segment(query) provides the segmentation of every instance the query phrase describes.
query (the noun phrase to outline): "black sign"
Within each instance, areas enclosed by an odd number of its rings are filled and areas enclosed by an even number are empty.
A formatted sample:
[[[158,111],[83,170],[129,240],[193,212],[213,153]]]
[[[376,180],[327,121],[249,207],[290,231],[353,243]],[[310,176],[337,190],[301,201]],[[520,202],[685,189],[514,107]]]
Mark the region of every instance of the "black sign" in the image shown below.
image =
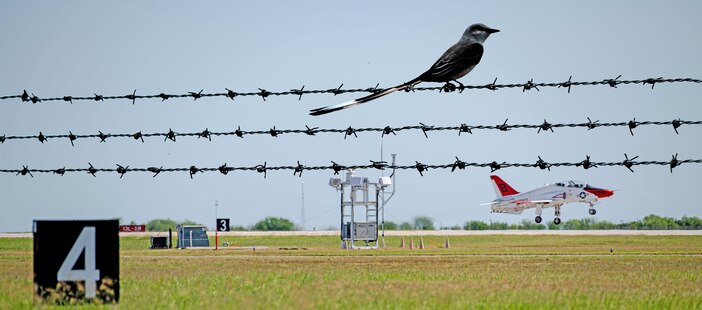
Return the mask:
[[[230,224],[230,219],[228,218],[218,218],[216,221],[216,230],[219,231],[229,231],[230,229],[230,227],[229,222]]]
[[[33,230],[34,254],[34,279],[35,295],[38,300],[42,300],[48,303],[65,304],[91,299],[104,303],[117,303],[119,299],[119,220],[56,221],[35,220]]]

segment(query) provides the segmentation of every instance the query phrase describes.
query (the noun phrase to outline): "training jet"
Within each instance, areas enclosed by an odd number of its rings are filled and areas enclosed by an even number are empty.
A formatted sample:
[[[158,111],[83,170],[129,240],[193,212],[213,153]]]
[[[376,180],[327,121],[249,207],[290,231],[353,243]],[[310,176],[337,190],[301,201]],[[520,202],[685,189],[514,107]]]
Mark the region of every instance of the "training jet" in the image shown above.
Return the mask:
[[[589,212],[590,215],[595,215],[597,210],[593,209],[599,198],[604,198],[612,196],[615,192],[613,190],[598,188],[581,182],[575,181],[558,182],[553,184],[548,184],[542,187],[526,192],[521,193],[517,191],[499,177],[495,175],[490,176],[497,197],[494,201],[482,205],[490,205],[493,212],[497,213],[520,214],[526,209],[535,208],[536,212],[535,222],[539,224],[542,220],[541,215],[543,208],[555,207],[555,215],[554,224],[560,224],[560,209],[563,204],[575,202],[587,203],[590,205]]]

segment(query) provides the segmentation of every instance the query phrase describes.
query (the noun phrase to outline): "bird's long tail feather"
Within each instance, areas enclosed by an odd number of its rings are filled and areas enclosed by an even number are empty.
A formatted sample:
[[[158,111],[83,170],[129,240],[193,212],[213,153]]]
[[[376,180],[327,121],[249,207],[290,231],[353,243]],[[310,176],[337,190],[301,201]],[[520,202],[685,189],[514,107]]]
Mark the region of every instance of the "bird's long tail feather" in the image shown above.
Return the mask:
[[[414,85],[422,81],[418,79],[415,79],[411,81],[394,87],[388,88],[361,98],[350,101],[345,102],[338,104],[310,110],[310,115],[316,116],[325,114],[349,108],[381,97],[387,95],[396,91],[401,90]]]

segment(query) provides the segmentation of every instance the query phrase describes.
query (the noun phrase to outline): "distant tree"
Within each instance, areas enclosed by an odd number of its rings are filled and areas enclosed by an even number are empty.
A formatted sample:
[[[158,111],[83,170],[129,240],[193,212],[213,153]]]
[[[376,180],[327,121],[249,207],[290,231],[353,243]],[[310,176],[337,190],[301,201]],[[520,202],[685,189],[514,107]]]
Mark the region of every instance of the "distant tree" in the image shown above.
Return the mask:
[[[261,231],[292,231],[295,227],[293,223],[289,220],[284,218],[274,217],[266,217],[266,218],[258,222],[254,226],[254,230]]]
[[[466,230],[484,230],[488,229],[488,224],[482,221],[472,220],[474,221],[469,221],[464,224],[463,229]]]
[[[240,225],[236,226],[230,226],[230,230],[233,231],[243,231],[250,230],[245,227]]]
[[[670,217],[663,217],[651,214],[643,218],[643,224],[646,229],[678,229],[679,226],[675,219]]]
[[[399,227],[400,230],[409,230],[413,229],[412,223],[411,225],[409,222],[403,222]]]
[[[536,223],[531,220],[527,219],[523,219],[519,225],[521,227],[518,229],[531,230],[542,230],[547,228],[544,224]]]
[[[165,219],[154,219],[148,222],[147,221],[146,227],[147,231],[168,231],[169,228],[174,229],[177,224],[176,221],[172,220],[169,218]]]
[[[165,219],[156,219],[149,221],[146,225],[147,231],[168,231],[168,229],[175,229],[176,225],[180,224],[181,225],[202,225],[193,221],[187,220],[179,223],[169,218]]]
[[[546,225],[547,226],[549,230],[559,230],[561,229],[560,225],[556,225],[553,221],[548,221]]]
[[[384,225],[385,230],[396,230],[398,229],[398,225],[395,223],[391,221],[386,221],[385,220]]]
[[[506,230],[510,228],[510,226],[505,222],[492,222],[488,224],[487,229],[490,230]]]
[[[414,223],[413,227],[414,229],[423,230],[435,230],[434,226],[433,221],[434,220],[429,217],[425,216],[418,216],[413,219],[413,223]]]
[[[678,225],[683,229],[702,229],[702,219],[695,217],[690,217],[684,216],[680,219],[682,220],[677,221]]]

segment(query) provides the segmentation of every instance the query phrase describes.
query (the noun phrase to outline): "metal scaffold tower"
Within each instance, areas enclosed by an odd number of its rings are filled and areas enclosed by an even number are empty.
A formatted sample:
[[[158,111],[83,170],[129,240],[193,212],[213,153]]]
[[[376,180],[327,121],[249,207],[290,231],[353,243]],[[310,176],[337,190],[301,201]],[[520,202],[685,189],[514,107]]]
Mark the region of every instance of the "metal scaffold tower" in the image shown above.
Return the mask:
[[[355,170],[349,169],[343,181],[339,178],[330,178],[329,185],[340,192],[340,221],[342,249],[376,249],[385,245],[384,238],[384,207],[395,193],[394,180],[394,169],[390,177],[381,176],[377,182],[370,182],[369,178],[354,176]],[[381,245],[379,245],[378,231],[382,231]],[[385,192],[391,184],[393,188],[391,192]],[[395,154],[393,154],[393,167],[395,164]]]

